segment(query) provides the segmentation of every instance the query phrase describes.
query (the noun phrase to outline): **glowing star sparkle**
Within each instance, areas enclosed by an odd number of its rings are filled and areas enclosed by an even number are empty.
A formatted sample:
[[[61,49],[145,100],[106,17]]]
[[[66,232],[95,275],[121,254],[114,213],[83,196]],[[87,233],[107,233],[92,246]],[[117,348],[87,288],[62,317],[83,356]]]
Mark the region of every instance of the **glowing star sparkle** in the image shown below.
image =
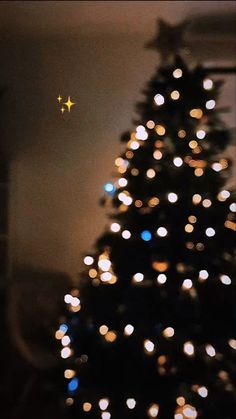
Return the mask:
[[[70,108],[74,105],[75,105],[75,103],[71,101],[70,96],[68,96],[67,102],[64,102],[64,106],[65,104],[68,108],[68,112],[70,112]]]
[[[62,99],[62,98],[59,93],[59,96],[57,98],[58,102],[60,103]]]

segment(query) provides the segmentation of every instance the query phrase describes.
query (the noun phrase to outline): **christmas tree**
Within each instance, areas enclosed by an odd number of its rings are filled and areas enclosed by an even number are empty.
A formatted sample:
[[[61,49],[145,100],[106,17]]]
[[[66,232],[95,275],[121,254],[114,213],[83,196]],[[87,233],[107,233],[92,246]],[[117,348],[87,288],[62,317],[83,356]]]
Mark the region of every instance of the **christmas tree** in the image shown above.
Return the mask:
[[[138,118],[135,122],[135,129],[122,135],[123,150],[115,161],[117,175],[115,181],[105,183],[104,206],[109,209],[111,221],[108,229],[98,238],[94,253],[85,257],[86,272],[82,275],[79,289],[64,297],[71,314],[57,332],[57,337],[62,343],[61,357],[65,359],[64,373],[68,391],[67,401],[72,417],[112,419],[144,418],[173,419],[197,418],[208,419],[234,419],[236,415],[236,326],[235,291],[235,204],[232,193],[224,187],[230,173],[231,162],[222,156],[231,139],[227,128],[220,117],[221,109],[214,109],[222,81],[212,80],[206,69],[200,65],[190,66],[182,56],[182,25],[167,31],[168,25],[161,22],[159,35],[149,46],[157,47],[165,59],[144,90],[145,100],[137,105]]]

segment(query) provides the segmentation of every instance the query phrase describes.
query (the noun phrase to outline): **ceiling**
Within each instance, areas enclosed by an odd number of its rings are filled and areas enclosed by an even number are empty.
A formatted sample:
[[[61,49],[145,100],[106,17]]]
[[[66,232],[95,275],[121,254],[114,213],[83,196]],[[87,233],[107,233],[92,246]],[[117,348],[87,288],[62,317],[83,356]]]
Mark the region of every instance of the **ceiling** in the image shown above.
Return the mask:
[[[235,35],[234,27],[236,11],[236,1],[230,1],[12,1],[1,1],[0,6],[0,39],[23,36],[28,37],[38,37],[69,36],[81,33],[87,34],[116,33],[149,33],[150,29],[157,18],[162,18],[171,23],[176,23],[187,17],[192,18],[197,22],[197,28],[195,32],[211,33],[215,35],[219,34],[229,36]]]

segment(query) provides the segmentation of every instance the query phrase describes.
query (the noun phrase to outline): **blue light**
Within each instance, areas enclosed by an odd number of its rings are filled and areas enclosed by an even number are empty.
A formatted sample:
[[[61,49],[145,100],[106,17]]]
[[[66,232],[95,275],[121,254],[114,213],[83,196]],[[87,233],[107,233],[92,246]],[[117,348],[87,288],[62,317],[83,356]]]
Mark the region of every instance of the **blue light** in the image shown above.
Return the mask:
[[[75,378],[71,379],[68,385],[68,390],[71,392],[75,391],[78,387],[79,386],[79,382],[78,378]]]
[[[68,328],[69,327],[65,324],[61,324],[59,328],[59,330],[65,333],[67,332]]]
[[[152,235],[150,231],[146,230],[144,230],[141,234],[141,238],[145,241],[150,241],[152,239]]]
[[[113,194],[115,191],[115,186],[110,182],[108,182],[104,184],[104,188],[105,192],[107,192],[109,194]]]

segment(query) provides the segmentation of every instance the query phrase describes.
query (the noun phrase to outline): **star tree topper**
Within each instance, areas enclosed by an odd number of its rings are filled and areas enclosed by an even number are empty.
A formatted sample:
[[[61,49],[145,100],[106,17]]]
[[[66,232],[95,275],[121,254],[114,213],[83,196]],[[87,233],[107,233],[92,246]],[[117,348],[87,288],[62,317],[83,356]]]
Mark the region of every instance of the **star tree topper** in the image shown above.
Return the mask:
[[[185,49],[187,45],[184,39],[184,34],[187,26],[190,22],[184,21],[177,25],[171,25],[160,19],[159,18],[157,22],[158,26],[158,32],[154,39],[149,42],[145,47],[155,49],[160,53],[162,59],[164,60],[174,55],[178,54]]]

